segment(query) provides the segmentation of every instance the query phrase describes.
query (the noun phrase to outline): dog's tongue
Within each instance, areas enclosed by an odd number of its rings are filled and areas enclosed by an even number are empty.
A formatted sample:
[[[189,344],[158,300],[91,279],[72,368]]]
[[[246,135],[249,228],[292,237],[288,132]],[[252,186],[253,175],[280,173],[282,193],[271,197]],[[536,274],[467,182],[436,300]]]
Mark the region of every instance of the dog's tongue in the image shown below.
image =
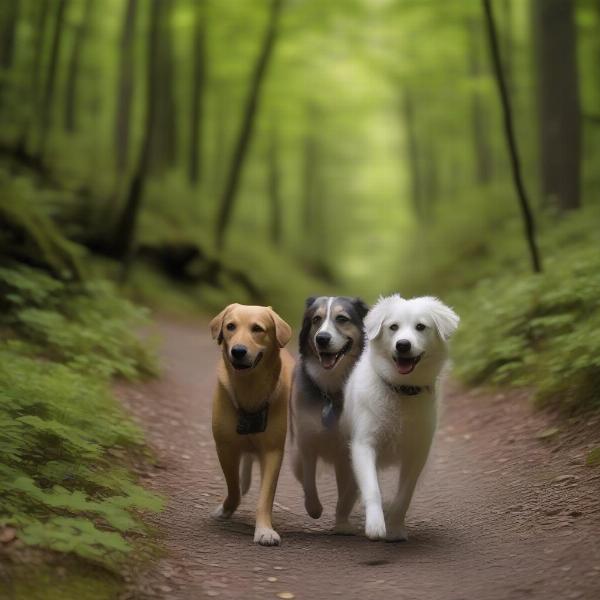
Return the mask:
[[[402,374],[409,374],[414,368],[416,362],[412,359],[404,359],[400,358],[396,360],[397,370]]]
[[[320,354],[320,360],[321,364],[324,369],[330,369],[334,367],[336,363],[336,354]]]

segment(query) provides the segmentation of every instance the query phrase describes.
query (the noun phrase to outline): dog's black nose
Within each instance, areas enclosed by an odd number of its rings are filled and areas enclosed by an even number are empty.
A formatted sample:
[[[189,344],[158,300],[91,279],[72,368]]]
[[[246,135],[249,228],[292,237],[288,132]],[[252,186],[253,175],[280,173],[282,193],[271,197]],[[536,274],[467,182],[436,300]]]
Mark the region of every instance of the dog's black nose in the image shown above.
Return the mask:
[[[316,336],[316,342],[317,346],[323,348],[327,346],[331,340],[332,337],[330,333],[324,332],[319,332]]]
[[[409,340],[398,340],[396,343],[396,349],[398,353],[406,353],[410,351],[411,349],[411,344]]]
[[[241,345],[236,345],[232,347],[230,352],[232,357],[235,359],[242,359],[247,353],[247,349],[245,346]]]

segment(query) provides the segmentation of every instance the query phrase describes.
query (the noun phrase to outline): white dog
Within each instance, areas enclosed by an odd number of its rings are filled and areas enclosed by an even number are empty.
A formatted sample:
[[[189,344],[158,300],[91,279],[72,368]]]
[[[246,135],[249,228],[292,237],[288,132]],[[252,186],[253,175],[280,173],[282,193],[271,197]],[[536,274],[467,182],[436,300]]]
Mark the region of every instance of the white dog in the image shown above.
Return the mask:
[[[367,346],[347,382],[342,425],[350,439],[352,463],[366,512],[365,535],[372,540],[385,539],[392,541],[406,540],[405,516],[418,479],[427,459],[437,421],[438,380],[447,359],[447,341],[458,326],[459,318],[454,311],[434,297],[421,297],[408,300],[395,295],[379,300],[365,318]],[[385,523],[377,469],[397,465],[401,470],[397,492]]]

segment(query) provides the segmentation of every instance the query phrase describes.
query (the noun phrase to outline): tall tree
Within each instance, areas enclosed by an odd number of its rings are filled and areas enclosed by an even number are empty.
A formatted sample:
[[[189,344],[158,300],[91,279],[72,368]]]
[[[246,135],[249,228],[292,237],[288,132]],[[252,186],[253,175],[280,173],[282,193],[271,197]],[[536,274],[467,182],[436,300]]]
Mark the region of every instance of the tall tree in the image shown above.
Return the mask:
[[[420,221],[424,218],[425,212],[422,175],[421,174],[419,144],[416,129],[416,125],[415,104],[412,90],[407,87],[403,90],[401,110],[406,142],[406,155],[410,173],[409,175],[411,190],[411,196],[415,215]]]
[[[191,129],[189,155],[189,164],[188,175],[190,183],[195,186],[200,180],[202,169],[202,145],[204,94],[206,65],[205,28],[205,16],[202,3],[198,1],[195,4],[195,17],[192,50],[193,71],[192,80],[191,119]]]
[[[119,175],[123,175],[127,169],[130,131],[131,109],[134,87],[135,70],[134,65],[134,37],[136,20],[138,8],[138,0],[128,0],[125,9],[119,47],[119,68],[116,113],[114,135],[116,168]]]
[[[473,154],[475,161],[475,178],[477,183],[484,185],[489,183],[492,178],[492,158],[491,141],[489,135],[489,116],[486,111],[485,102],[481,89],[481,83],[483,75],[483,71],[480,59],[481,53],[481,29],[479,20],[474,17],[469,17],[466,22],[468,45],[467,57],[468,63],[468,70],[472,86],[470,111],[473,140]]]
[[[2,23],[0,31],[0,103],[4,102],[4,90],[5,86],[4,82],[8,71],[11,69],[14,60],[16,36],[19,17],[20,0],[10,0],[6,3],[5,10],[5,18]]]
[[[156,62],[154,67],[161,84],[157,90],[156,107],[154,113],[154,133],[150,150],[150,162],[153,172],[158,173],[174,165],[177,157],[177,113],[175,107],[175,64],[173,52],[172,14],[177,0],[161,1],[159,8],[160,13],[159,18]]]
[[[65,99],[64,127],[67,132],[75,132],[77,124],[77,92],[80,75],[80,69],[84,46],[90,25],[91,13],[94,0],[85,0],[82,18],[81,22],[76,27],[71,53],[69,60],[66,84]]]
[[[537,79],[537,92],[541,187],[544,204],[554,206],[560,210],[577,209],[580,205],[581,128],[579,88],[574,17],[575,3],[571,0],[533,0],[533,26]]]
[[[490,54],[496,80],[503,114],[505,134],[511,162],[512,173],[522,215],[526,239],[528,246],[533,271],[539,274],[542,270],[542,264],[537,245],[534,220],[522,175],[520,158],[514,130],[512,107],[503,71],[499,42],[491,0],[482,0],[489,43]]]
[[[267,152],[268,192],[270,202],[269,233],[270,240],[274,246],[280,247],[282,240],[282,229],[283,223],[282,214],[281,181],[281,167],[279,155],[281,148],[278,129],[276,124],[273,124],[269,136]]]
[[[143,138],[138,160],[125,201],[123,210],[117,224],[113,241],[113,253],[123,261],[123,275],[126,275],[133,251],[137,223],[144,194],[144,188],[150,165],[151,150],[155,133],[157,99],[161,84],[156,67],[158,56],[158,46],[160,30],[161,4],[164,0],[152,0],[150,7],[150,14],[147,46],[146,103]]]
[[[50,52],[47,77],[40,109],[40,138],[38,150],[38,156],[39,160],[43,160],[49,131],[51,124],[53,104],[59,60],[65,22],[65,14],[68,4],[68,0],[58,0],[55,22]]]
[[[283,0],[271,0],[268,25],[250,83],[249,92],[245,104],[239,133],[231,161],[228,175],[220,204],[216,227],[216,242],[219,249],[223,248],[226,234],[230,221],[248,149],[251,142],[260,101],[260,92],[278,33],[280,16]]]

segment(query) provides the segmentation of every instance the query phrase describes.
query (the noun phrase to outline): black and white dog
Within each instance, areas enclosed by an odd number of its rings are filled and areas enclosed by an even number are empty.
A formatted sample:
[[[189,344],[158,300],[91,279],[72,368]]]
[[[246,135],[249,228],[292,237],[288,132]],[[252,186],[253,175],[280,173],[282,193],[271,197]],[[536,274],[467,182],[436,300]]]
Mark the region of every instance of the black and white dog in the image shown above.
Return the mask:
[[[349,297],[324,297],[308,297],[299,339],[300,356],[295,369],[290,411],[290,434],[293,450],[293,469],[304,490],[306,511],[315,519],[321,517],[322,509],[316,485],[316,465],[319,458],[334,465],[338,489],[335,530],[340,533],[350,533],[348,517],[357,498],[357,489],[351,465],[347,440],[342,437],[338,424],[343,407],[343,387],[364,347],[363,320],[369,309],[361,299]]]

